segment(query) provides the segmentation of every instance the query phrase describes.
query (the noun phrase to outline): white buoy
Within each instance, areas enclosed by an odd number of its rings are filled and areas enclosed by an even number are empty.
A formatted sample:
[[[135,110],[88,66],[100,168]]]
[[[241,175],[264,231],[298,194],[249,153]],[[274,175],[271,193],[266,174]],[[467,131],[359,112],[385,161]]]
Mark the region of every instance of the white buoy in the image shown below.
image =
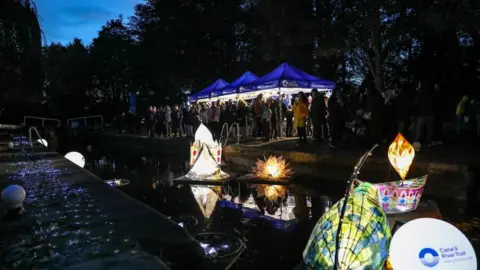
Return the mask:
[[[46,147],[48,147],[48,142],[44,139],[39,139],[36,141]]]
[[[12,142],[8,142],[8,146],[7,144],[8,148],[9,149],[13,149],[14,145],[14,143]]]
[[[8,208],[17,208],[21,207],[26,196],[26,192],[25,192],[24,188],[18,185],[11,185],[7,187],[2,191],[2,200]]]
[[[77,152],[73,151],[74,152],[70,152],[65,155],[65,158],[69,160],[78,166],[82,168],[85,166],[85,159],[83,155]]]

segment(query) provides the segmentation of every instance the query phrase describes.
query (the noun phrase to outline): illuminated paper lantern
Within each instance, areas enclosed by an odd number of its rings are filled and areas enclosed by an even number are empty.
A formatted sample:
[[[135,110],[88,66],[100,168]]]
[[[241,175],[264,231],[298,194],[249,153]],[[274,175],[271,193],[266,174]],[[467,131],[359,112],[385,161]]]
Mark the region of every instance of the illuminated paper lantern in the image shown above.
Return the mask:
[[[221,163],[222,147],[220,143],[214,141],[213,137],[211,133],[205,125],[200,124],[195,134],[195,141],[191,144],[190,149],[190,165],[193,166],[197,159],[199,155],[201,149],[204,144],[208,145],[209,151],[212,155],[213,158],[219,166]]]
[[[203,144],[199,151],[199,153],[196,161],[189,171],[185,176],[187,178],[191,180],[201,181],[202,180],[223,180],[228,178],[229,176],[228,174],[222,171],[218,164],[214,159],[214,158],[210,153],[209,147],[205,144]]]
[[[380,205],[377,194],[377,189],[371,183],[361,183],[352,193],[347,200],[347,205],[340,232],[338,256],[338,269],[382,269],[388,256],[388,252],[391,236],[391,232],[386,215]],[[304,262],[309,269],[334,269],[337,231],[340,219],[344,198],[338,202],[326,213],[320,218],[313,230],[303,254]]]
[[[72,162],[78,166],[82,168],[85,166],[85,159],[82,154],[81,154],[77,152],[73,151],[74,152],[70,152],[65,155],[65,158]]]
[[[428,175],[420,177],[406,180],[374,184],[378,190],[379,197],[383,210],[388,214],[392,214],[403,213],[413,211],[418,207],[421,198],[423,194],[424,188]]]
[[[404,137],[401,133],[399,133],[388,149],[388,158],[391,164],[400,176],[403,181],[406,176],[413,161],[415,155],[415,151],[413,147]]]
[[[217,202],[219,198],[218,194],[214,192],[211,188],[202,186],[192,186],[191,189],[197,202],[204,217],[209,218],[213,212],[215,208]]]
[[[291,174],[291,171],[288,167],[288,165],[281,155],[280,157],[269,156],[269,158],[265,160],[257,160],[256,167],[253,167],[252,170],[256,177],[267,180],[273,180],[289,178]],[[268,199],[273,201],[280,197],[285,197],[286,187],[278,185],[257,185],[257,192],[260,194],[264,194]]]

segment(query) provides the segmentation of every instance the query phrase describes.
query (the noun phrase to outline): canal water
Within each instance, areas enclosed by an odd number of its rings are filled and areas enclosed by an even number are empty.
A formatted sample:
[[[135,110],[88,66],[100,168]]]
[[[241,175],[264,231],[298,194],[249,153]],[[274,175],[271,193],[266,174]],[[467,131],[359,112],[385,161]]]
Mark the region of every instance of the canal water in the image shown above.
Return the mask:
[[[109,148],[99,143],[92,142],[90,146],[86,144],[78,146],[74,150],[83,153],[86,159],[86,169],[104,180],[125,179],[130,182],[126,185],[116,187],[127,194],[141,201],[167,216],[185,228],[201,242],[201,238],[211,238],[207,242],[218,242],[213,250],[209,247],[205,247],[206,254],[214,260],[221,262],[231,269],[260,269],[268,267],[273,269],[293,269],[302,259],[302,253],[316,221],[327,209],[343,195],[343,190],[338,188],[315,190],[316,197],[307,196],[311,217],[301,220],[284,221],[274,215],[278,208],[287,209],[288,204],[294,201],[292,194],[303,188],[292,188],[288,199],[273,206],[264,206],[267,217],[258,214],[256,210],[250,211],[248,207],[239,208],[237,202],[243,202],[248,205],[255,196],[256,186],[237,185],[220,187],[221,193],[226,199],[216,204],[210,215],[205,216],[205,211],[202,212],[193,192],[192,186],[173,184],[172,179],[185,175],[187,171],[184,160],[172,161],[160,156],[148,156],[138,152],[132,153]],[[444,218],[453,222],[466,231],[478,253],[478,237],[480,233],[478,220],[465,217],[457,205],[434,198],[423,198],[422,200],[433,199],[437,202]],[[211,235],[217,235],[213,241]],[[229,171],[228,166],[225,171]],[[230,262],[234,262],[230,267]]]
[[[257,199],[256,203],[265,209],[266,216],[260,214],[251,198],[256,198],[256,186],[238,185],[225,185],[218,188],[223,197],[228,199],[217,203],[212,212],[208,217],[202,212],[193,192],[198,186],[172,184],[172,179],[186,174],[185,162],[180,161],[170,162],[159,156],[155,157],[130,152],[118,151],[106,147],[101,144],[92,143],[91,147],[86,144],[83,149],[79,145],[74,149],[84,154],[86,161],[85,168],[104,180],[125,179],[130,182],[126,185],[116,187],[120,190],[152,207],[161,213],[172,219],[185,228],[198,239],[212,233],[220,235],[226,234],[230,239],[220,240],[223,244],[212,254],[207,254],[215,261],[218,257],[224,266],[234,261],[230,269],[260,269],[264,268],[291,269],[302,260],[302,253],[316,221],[328,208],[333,200],[338,200],[342,194],[331,194],[317,198],[308,198],[308,203],[315,218],[307,218],[303,220],[287,220],[293,217],[292,208],[294,197],[292,193],[288,194],[288,199],[275,205],[262,205]],[[240,208],[238,202],[243,202],[247,207]],[[236,243],[237,239],[241,241],[243,247]],[[222,245],[226,250],[221,250]],[[225,171],[229,171],[228,166]],[[282,214],[281,218],[277,215]]]

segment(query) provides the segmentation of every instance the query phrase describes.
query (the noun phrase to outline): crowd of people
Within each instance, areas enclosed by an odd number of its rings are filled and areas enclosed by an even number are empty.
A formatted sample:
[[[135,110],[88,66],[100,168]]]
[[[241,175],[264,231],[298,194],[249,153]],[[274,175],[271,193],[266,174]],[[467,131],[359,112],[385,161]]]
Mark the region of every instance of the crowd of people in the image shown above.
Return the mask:
[[[258,137],[266,141],[283,137],[297,136],[300,144],[308,144],[307,137],[313,137],[315,143],[324,143],[334,148],[341,144],[346,133],[350,133],[362,138],[369,144],[382,142],[384,139],[393,137],[399,131],[411,141],[421,142],[423,146],[433,146],[443,143],[443,128],[448,111],[440,96],[439,87],[436,83],[431,88],[420,85],[413,91],[403,91],[396,95],[387,98],[374,89],[368,89],[355,99],[335,89],[329,97],[315,88],[309,93],[299,92],[291,101],[286,99],[284,95],[277,97],[265,97],[261,94],[248,103],[244,100],[222,102],[218,100],[208,103],[193,103],[186,106],[150,106],[146,114],[145,121],[149,137],[193,137],[197,127],[202,123],[208,127],[217,141],[222,136]],[[467,129],[472,131],[480,138],[480,100],[464,96],[459,102],[456,110],[457,122],[457,132],[461,133]],[[224,123],[233,128],[233,132],[221,134]],[[131,132],[136,125],[127,120]],[[120,130],[124,130],[121,123]]]

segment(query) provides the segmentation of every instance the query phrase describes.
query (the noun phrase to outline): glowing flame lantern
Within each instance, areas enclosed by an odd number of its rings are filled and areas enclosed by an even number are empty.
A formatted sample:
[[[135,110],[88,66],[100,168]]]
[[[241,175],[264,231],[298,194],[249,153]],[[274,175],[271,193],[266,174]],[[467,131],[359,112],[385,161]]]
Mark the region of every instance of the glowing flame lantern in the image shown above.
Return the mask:
[[[269,179],[274,180],[278,179],[287,178],[291,175],[291,171],[288,167],[285,160],[281,156],[279,157],[269,156],[267,160],[263,161],[261,160],[257,160],[256,167],[253,168],[253,171],[258,178],[267,180]],[[286,188],[284,186],[276,185],[258,185],[257,190],[261,195],[262,193],[270,200],[276,200],[280,197],[285,197]]]
[[[73,151],[74,152],[70,152],[65,155],[65,158],[72,162],[78,166],[82,168],[85,166],[85,159],[82,154],[81,154],[77,152]]]
[[[282,156],[278,157],[270,156],[267,160],[263,161],[261,160],[257,160],[256,165],[253,170],[257,177],[263,179],[275,179],[286,178],[290,176],[291,172]]]
[[[36,141],[46,147],[48,147],[48,142],[44,139],[39,139]]]
[[[204,217],[209,218],[213,212],[215,208],[217,202],[219,198],[218,194],[214,192],[211,188],[202,186],[192,186],[191,189],[197,202]]]
[[[405,178],[414,159],[415,151],[412,145],[405,139],[401,133],[399,133],[396,138],[388,148],[388,157],[391,164],[395,169],[400,176],[403,182]]]
[[[221,164],[221,159],[222,149],[221,144],[215,141],[214,140],[212,135],[208,128],[201,123],[195,134],[195,139],[194,143],[190,146],[190,164],[192,167],[197,159],[199,154],[200,154],[200,150],[203,144],[209,145],[208,146],[215,162],[219,165]]]

